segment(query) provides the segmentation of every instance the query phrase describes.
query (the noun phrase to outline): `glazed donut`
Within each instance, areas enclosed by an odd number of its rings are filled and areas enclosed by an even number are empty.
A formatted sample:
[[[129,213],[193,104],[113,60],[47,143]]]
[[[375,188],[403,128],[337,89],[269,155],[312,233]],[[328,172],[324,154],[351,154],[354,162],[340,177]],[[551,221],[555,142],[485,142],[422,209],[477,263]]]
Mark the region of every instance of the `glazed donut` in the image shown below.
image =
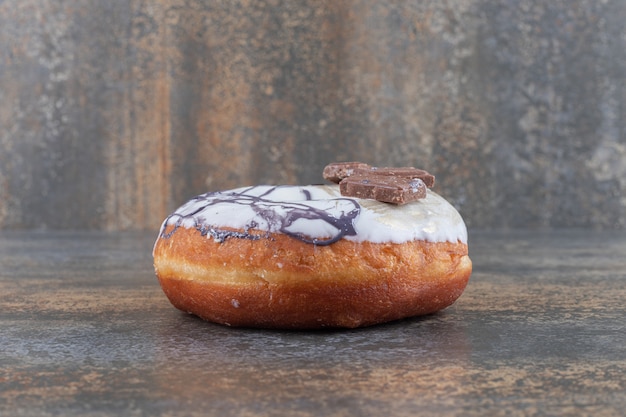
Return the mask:
[[[342,196],[339,185],[269,186],[247,187],[198,195],[166,218],[161,227],[153,252],[155,271],[164,292],[174,307],[212,322],[233,326],[286,329],[355,328],[435,312],[449,306],[460,296],[467,284],[472,267],[468,252],[466,227],[460,215],[448,202],[431,190],[426,190],[424,198],[402,205]]]

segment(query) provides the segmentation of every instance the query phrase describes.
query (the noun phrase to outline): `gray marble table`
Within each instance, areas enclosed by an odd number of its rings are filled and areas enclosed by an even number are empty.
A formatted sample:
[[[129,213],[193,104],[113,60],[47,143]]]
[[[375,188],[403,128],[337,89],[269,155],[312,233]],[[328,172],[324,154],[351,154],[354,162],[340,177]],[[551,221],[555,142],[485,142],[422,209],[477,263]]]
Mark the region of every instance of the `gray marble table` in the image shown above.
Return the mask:
[[[447,415],[453,416],[518,415],[619,416],[626,410],[626,233],[577,231],[543,232],[475,232],[470,233],[470,252],[475,269],[465,294],[451,307],[435,315],[350,331],[286,332],[228,328],[210,324],[174,309],[162,294],[152,270],[150,251],[155,234],[75,232],[0,232],[0,416],[208,415],[213,416],[384,416]]]

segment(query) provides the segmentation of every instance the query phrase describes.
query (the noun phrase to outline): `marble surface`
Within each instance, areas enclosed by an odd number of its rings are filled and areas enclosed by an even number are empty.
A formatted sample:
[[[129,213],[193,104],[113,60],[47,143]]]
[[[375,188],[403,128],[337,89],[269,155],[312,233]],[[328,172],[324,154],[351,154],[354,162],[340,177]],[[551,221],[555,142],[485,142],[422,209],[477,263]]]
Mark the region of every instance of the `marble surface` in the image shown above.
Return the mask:
[[[305,184],[322,182],[321,171],[329,161],[358,160],[381,166],[417,166],[437,175],[437,191],[456,205],[471,228],[626,228],[626,60],[626,2],[622,0],[344,0],[340,1],[228,0],[118,0],[114,1],[2,0],[0,4],[0,229],[154,230],[171,210],[199,193],[256,184]]]
[[[210,324],[173,309],[162,293],[152,271],[150,252],[154,234],[77,232],[0,232],[0,416],[88,415],[237,416],[396,416],[433,415],[461,416],[510,415],[619,416],[626,406],[626,234],[588,231],[531,232],[476,232],[470,232],[470,252],[476,268],[466,291],[456,304],[439,314],[357,330],[314,332],[283,332],[228,328]]]

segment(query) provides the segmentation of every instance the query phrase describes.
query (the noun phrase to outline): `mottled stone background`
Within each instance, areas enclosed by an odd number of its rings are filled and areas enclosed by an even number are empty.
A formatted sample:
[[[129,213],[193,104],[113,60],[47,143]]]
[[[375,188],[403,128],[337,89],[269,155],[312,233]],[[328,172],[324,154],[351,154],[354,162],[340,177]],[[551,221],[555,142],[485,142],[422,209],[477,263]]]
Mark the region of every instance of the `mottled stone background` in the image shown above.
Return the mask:
[[[317,183],[324,165],[332,160],[360,160],[379,165],[412,165],[431,170],[438,178],[437,191],[455,204],[472,228],[626,228],[626,1],[589,0],[274,1],[0,0],[0,229],[156,229],[169,211],[200,192],[255,183]]]

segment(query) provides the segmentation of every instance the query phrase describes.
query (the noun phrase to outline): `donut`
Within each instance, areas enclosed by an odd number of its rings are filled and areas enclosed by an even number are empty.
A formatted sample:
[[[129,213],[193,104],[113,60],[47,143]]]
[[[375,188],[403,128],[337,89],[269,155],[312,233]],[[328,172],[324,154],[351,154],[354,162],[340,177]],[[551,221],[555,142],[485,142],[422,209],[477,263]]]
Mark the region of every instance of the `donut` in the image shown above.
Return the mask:
[[[443,198],[428,188],[421,187],[423,197],[405,204],[393,204],[369,198],[346,196],[341,183],[324,185],[258,185],[207,193],[196,196],[169,215],[162,224],[153,251],[155,271],[162,289],[174,307],[209,321],[230,326],[287,329],[355,328],[436,312],[453,304],[463,292],[471,274],[472,264],[468,254],[466,226],[457,210]]]

